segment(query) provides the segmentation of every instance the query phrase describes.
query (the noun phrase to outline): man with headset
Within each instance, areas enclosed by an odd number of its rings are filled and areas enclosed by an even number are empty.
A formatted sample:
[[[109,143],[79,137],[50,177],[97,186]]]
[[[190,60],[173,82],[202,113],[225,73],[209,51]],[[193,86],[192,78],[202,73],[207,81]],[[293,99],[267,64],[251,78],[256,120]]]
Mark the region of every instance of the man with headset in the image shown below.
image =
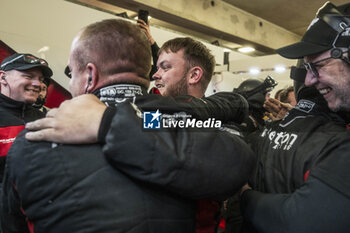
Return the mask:
[[[315,140],[307,139],[312,141],[315,148],[323,148],[316,160],[311,163],[312,167],[305,177],[305,182],[300,187],[290,194],[285,193],[279,194],[273,192],[268,194],[251,190],[247,185],[242,191],[242,198],[245,216],[259,232],[289,232],[319,232],[331,232],[344,233],[349,231],[350,224],[349,220],[350,212],[350,182],[349,175],[350,159],[349,155],[350,143],[350,137],[344,130],[328,140],[330,146],[324,147],[322,135],[315,135]],[[311,23],[301,42],[276,50],[281,55],[288,58],[304,58],[307,73],[305,82],[306,86],[314,86],[327,102],[330,109],[337,112],[341,115],[341,111],[349,111],[350,101],[349,97],[350,83],[350,64],[348,54],[350,42],[350,18],[343,15],[332,3],[328,2],[318,11],[316,18]],[[305,157],[309,155],[310,151],[304,151]]]

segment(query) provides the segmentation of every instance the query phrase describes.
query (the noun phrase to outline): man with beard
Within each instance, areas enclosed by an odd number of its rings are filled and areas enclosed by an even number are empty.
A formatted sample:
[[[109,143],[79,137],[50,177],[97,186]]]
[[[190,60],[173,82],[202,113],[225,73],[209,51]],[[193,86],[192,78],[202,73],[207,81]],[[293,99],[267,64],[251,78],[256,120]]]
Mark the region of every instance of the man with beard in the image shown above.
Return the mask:
[[[214,57],[206,47],[200,42],[187,37],[188,38],[175,38],[164,43],[160,49],[157,64],[157,71],[153,76],[156,88],[158,89],[161,95],[166,96],[190,95],[199,98],[203,97],[207,87],[212,77],[215,65],[215,61]]]
[[[47,113],[49,109],[48,108],[44,106],[46,102],[47,96],[48,93],[47,93],[49,85],[50,85],[50,79],[48,78],[44,80],[41,85],[41,89],[38,97],[36,102],[33,105],[33,106],[41,111],[46,114]]]
[[[286,182],[281,183],[276,180],[268,179],[257,172],[262,183],[260,191],[251,190],[247,185],[243,189],[242,199],[245,212],[245,216],[259,232],[282,233],[291,233],[296,232],[301,233],[312,232],[325,233],[332,232],[345,233],[349,231],[350,224],[349,220],[350,212],[350,182],[349,175],[350,159],[349,155],[350,145],[349,132],[345,132],[345,126],[334,132],[339,126],[332,125],[326,129],[329,124],[323,123],[319,125],[325,129],[320,131],[316,128],[307,129],[317,122],[312,120],[309,125],[301,126],[290,132],[296,134],[301,131],[306,137],[296,149],[306,148],[295,154],[300,158],[291,158],[288,153],[293,152],[293,145],[281,147],[285,141],[285,131],[280,134],[273,132],[265,132],[264,136],[279,137],[279,140],[270,141],[278,144],[274,148],[281,149],[285,148],[287,155],[276,161],[278,165],[284,165],[286,159],[293,159],[293,164],[299,165],[302,160],[307,159],[315,150],[319,150],[317,157],[313,157],[312,161],[305,163],[304,174],[299,171],[299,184],[294,181],[290,183],[292,189],[281,190],[278,184],[286,186]],[[324,98],[330,110],[336,111],[338,115],[332,117],[330,124],[342,116],[341,120],[349,120],[346,114],[350,109],[350,64],[349,57],[350,35],[350,19],[349,14],[342,14],[341,10],[328,1],[317,13],[316,17],[311,23],[307,31],[300,42],[276,50],[281,55],[290,59],[303,58],[307,72],[304,84],[309,87],[314,86],[314,91]],[[317,106],[306,102],[290,112],[290,115],[297,110],[307,113],[313,113],[309,109]],[[285,179],[282,175],[286,173],[286,169],[278,171],[274,165],[266,168],[278,174],[273,177]],[[277,127],[288,126],[289,114]],[[327,111],[323,110],[317,115],[323,117],[327,116]],[[302,121],[306,122],[315,117],[311,115]],[[290,128],[298,122],[300,118],[289,124]],[[271,153],[265,152],[267,158],[271,159]],[[266,181],[270,183],[268,191]],[[298,169],[292,169],[293,174]]]

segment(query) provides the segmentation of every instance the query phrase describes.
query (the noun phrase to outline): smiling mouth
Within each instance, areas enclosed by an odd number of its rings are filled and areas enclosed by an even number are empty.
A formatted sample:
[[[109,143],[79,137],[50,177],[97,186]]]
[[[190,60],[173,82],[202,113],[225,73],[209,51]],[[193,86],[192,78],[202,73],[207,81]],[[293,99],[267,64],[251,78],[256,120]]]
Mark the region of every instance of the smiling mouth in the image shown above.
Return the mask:
[[[323,95],[325,95],[329,93],[332,89],[330,88],[322,88],[324,89],[319,89],[319,93]]]
[[[38,90],[28,89],[26,91],[37,94],[40,93]]]

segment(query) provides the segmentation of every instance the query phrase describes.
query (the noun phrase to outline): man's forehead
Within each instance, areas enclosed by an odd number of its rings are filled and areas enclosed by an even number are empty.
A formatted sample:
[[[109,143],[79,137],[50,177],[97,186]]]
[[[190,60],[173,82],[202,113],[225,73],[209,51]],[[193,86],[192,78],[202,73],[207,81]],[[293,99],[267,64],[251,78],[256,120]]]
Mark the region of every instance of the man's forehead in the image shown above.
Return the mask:
[[[36,67],[34,68],[33,68],[25,70],[11,70],[6,72],[15,73],[17,72],[22,73],[34,75],[38,75],[42,77],[43,77],[43,72],[40,68]]]
[[[165,61],[178,60],[184,60],[183,51],[183,49],[180,50],[176,52],[175,53],[170,50],[164,50],[159,54],[159,58],[158,61],[163,61],[167,60]]]

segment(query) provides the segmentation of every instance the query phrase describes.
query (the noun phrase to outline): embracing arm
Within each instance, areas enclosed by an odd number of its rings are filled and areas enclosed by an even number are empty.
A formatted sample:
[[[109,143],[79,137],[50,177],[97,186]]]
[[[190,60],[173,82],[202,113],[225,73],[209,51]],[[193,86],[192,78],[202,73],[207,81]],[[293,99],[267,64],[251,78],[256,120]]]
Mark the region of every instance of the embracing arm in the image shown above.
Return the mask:
[[[49,141],[58,143],[75,144],[79,144],[96,143],[99,135],[102,143],[107,132],[108,131],[98,132],[98,129],[108,129],[114,114],[115,109],[110,106],[106,112],[106,106],[94,95],[89,94],[79,96],[67,101],[63,102],[58,109],[51,109],[45,118],[26,124],[26,128],[31,131],[26,134],[26,139],[34,141]],[[229,121],[233,121],[239,123],[246,116],[248,109],[248,104],[242,96],[232,93],[219,93],[203,100],[189,96],[176,98],[169,98],[153,95],[137,98],[138,104],[143,110],[154,110],[159,109],[166,112],[178,112],[180,111],[187,112],[202,119],[211,118],[219,119],[224,122]],[[101,118],[105,118],[101,125]]]
[[[219,92],[214,95],[200,99],[190,96],[168,97],[164,97],[157,95],[138,97],[135,104],[144,111],[155,111],[159,109],[161,113],[170,113],[185,112],[192,115],[195,118],[205,120],[211,118],[222,121],[222,123],[232,122],[237,123],[241,123],[248,114],[248,103],[241,95],[230,92]],[[110,107],[103,113],[103,119],[100,124],[98,135],[98,141],[104,143],[105,138],[115,113],[117,109]]]
[[[189,95],[174,97],[165,97],[157,95],[145,96],[137,98],[135,104],[142,109],[146,111],[159,109],[162,112],[170,113],[183,111],[192,115],[198,119],[203,119],[214,118],[220,120],[225,123],[230,122],[241,123],[248,114],[248,103],[240,94],[229,92],[219,92],[208,97],[198,98]]]

